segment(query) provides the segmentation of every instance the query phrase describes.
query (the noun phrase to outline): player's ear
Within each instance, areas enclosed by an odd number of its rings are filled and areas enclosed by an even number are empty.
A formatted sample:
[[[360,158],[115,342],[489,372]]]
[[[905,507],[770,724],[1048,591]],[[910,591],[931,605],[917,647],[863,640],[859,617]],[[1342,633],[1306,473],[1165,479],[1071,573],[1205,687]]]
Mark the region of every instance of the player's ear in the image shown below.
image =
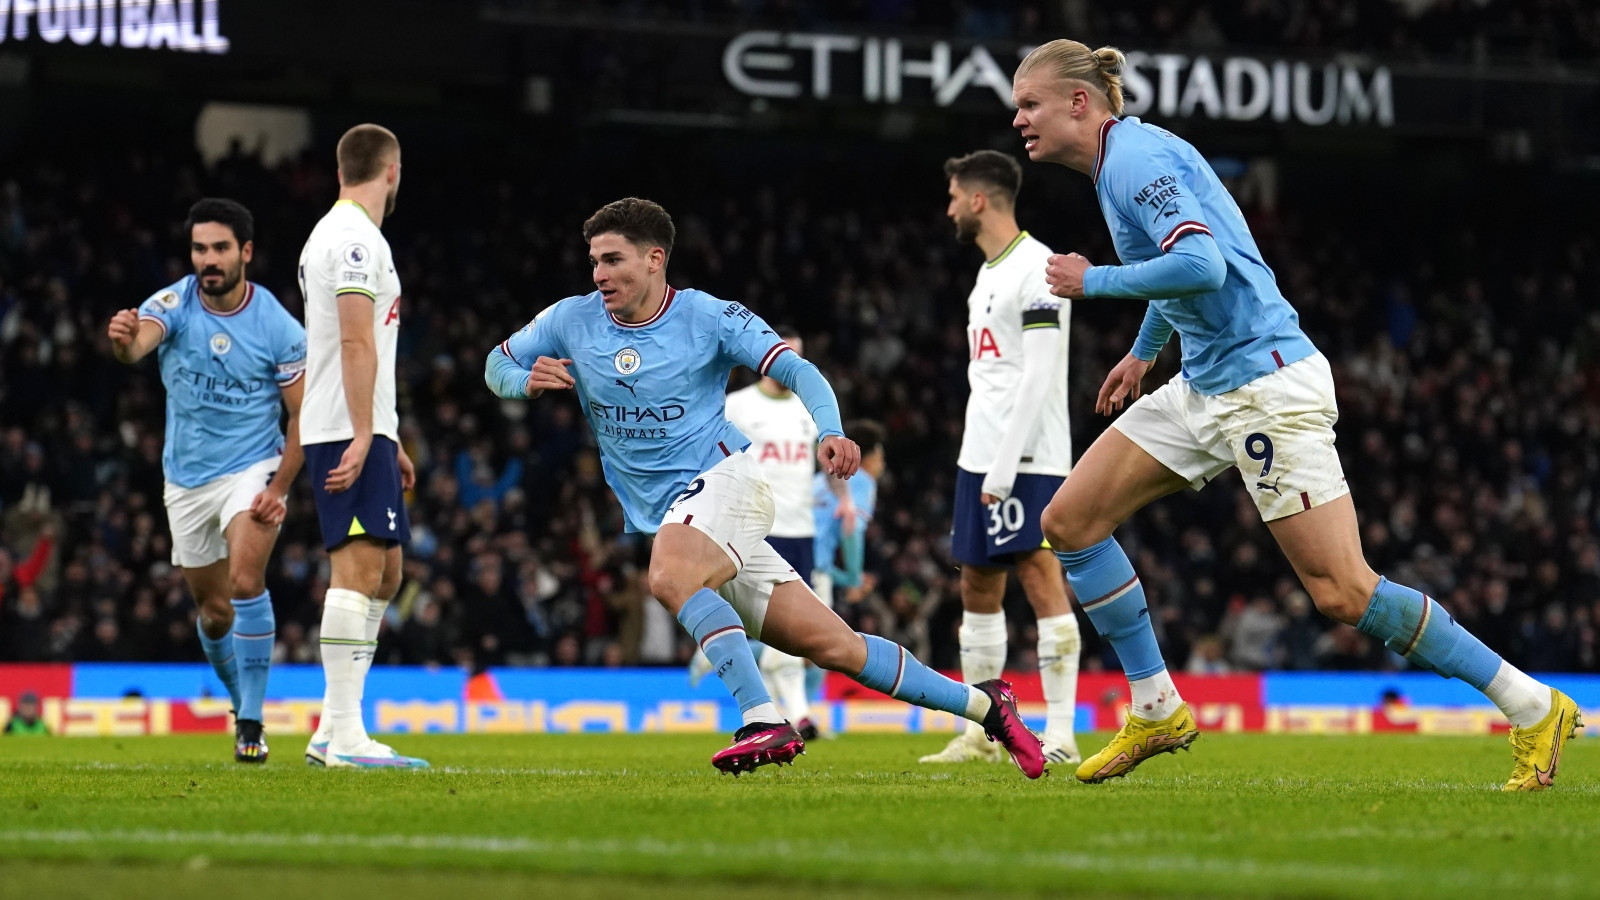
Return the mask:
[[[652,273],[665,267],[667,256],[665,249],[660,247],[652,247],[648,254],[649,269]]]
[[[1070,105],[1071,112],[1074,117],[1081,117],[1088,114],[1090,107],[1090,97],[1087,89],[1079,87],[1072,90]]]
[[[245,241],[241,246],[240,250],[241,254],[241,261],[246,264],[250,263],[253,257],[253,241]]]

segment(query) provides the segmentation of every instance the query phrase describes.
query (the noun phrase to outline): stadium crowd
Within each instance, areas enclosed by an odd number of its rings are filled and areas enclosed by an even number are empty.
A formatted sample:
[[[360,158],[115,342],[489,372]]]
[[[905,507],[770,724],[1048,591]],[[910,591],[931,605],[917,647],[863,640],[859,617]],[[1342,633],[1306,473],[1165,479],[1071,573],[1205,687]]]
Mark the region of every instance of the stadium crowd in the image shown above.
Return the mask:
[[[1341,448],[1373,566],[1428,591],[1506,658],[1528,670],[1600,670],[1600,324],[1593,236],[1516,235],[1541,253],[1490,247],[1466,220],[1411,230],[1417,243],[1402,254],[1363,244],[1352,216],[1286,215],[1260,200],[1248,207],[1264,251],[1312,337],[1334,362],[1341,406]],[[625,534],[585,422],[571,396],[503,404],[482,385],[484,353],[549,302],[587,289],[589,272],[577,224],[614,191],[595,195],[586,165],[605,168],[604,150],[530,164],[510,140],[504,165],[478,155],[480,178],[454,179],[461,166],[413,152],[395,216],[385,223],[404,283],[400,374],[403,439],[418,468],[405,580],[380,642],[379,662],[469,666],[678,664],[691,643],[644,587],[645,539]],[[242,148],[208,168],[182,145],[148,143],[120,152],[57,148],[17,156],[0,191],[0,660],[200,660],[192,603],[169,560],[160,465],[164,396],[153,360],[127,369],[108,355],[105,320],[189,272],[180,221],[201,195],[233,196],[258,219],[253,277],[299,314],[292,267],[308,231],[336,194],[330,152],[267,168]],[[797,325],[850,417],[873,417],[887,424],[889,467],[870,537],[867,581],[840,606],[855,627],[892,637],[935,665],[955,668],[959,601],[947,533],[966,382],[965,298],[980,257],[952,239],[938,168],[890,175],[865,170],[843,188],[814,173],[778,180],[759,164],[688,167],[658,195],[679,220],[670,280],[747,303],[772,322]],[[1235,479],[1156,504],[1118,532],[1145,581],[1170,664],[1189,671],[1392,667],[1403,663],[1361,634],[1316,615]],[[303,476],[268,574],[283,660],[312,662],[328,570]],[[1080,301],[1073,324],[1071,375],[1078,452],[1106,425],[1088,412],[1105,371],[1128,350],[1140,309]],[[1032,648],[1027,604],[1008,600],[1017,648]],[[1085,668],[1116,667],[1085,622]],[[1110,256],[1104,230],[1074,236],[1092,260]],[[1043,216],[1025,201],[1022,222],[1041,229]],[[1031,650],[1016,650],[1010,664],[1028,668]],[[1174,371],[1172,347],[1154,378]]]
[[[1075,0],[1018,3],[1011,0],[603,0],[499,0],[506,8],[569,15],[622,16],[659,22],[809,29],[836,27],[907,30],[979,40],[1004,39],[1027,40],[1064,33],[1096,35],[1103,42],[1146,51],[1173,48],[1204,51],[1227,47],[1249,50],[1324,52],[1380,52],[1392,57],[1479,62],[1511,58],[1591,59],[1600,49],[1600,7],[1586,0],[1250,0],[1221,4],[1192,0],[1127,0],[1114,4]]]

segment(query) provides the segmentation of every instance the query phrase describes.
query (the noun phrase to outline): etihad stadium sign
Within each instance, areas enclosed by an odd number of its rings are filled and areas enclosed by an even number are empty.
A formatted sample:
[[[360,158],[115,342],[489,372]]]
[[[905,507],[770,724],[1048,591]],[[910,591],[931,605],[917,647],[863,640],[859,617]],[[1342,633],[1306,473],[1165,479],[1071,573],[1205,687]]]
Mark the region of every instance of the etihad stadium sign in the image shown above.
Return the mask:
[[[849,100],[891,106],[913,103],[949,107],[970,97],[993,96],[1003,108],[1011,108],[1011,73],[1032,46],[993,50],[980,43],[960,49],[951,41],[912,42],[894,38],[794,32],[748,31],[733,38],[723,50],[722,69],[731,87],[752,97],[829,102]],[[1126,114],[1239,121],[1268,121],[1319,126],[1334,124],[1394,125],[1394,93],[1390,69],[1337,62],[1320,63],[1241,56],[1213,56],[1130,51],[1125,81]]]
[[[80,46],[98,45],[134,49],[160,49],[196,53],[226,54],[230,47],[229,39],[220,33],[219,0],[0,0],[0,43],[17,42],[71,43]]]

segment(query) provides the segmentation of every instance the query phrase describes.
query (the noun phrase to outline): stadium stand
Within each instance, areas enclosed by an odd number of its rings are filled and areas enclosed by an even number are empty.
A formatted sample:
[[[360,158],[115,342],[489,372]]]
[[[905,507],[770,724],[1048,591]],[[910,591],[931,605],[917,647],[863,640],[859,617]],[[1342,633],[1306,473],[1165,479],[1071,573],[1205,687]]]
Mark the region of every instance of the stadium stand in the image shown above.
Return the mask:
[[[892,147],[850,157],[776,148],[758,136],[723,142],[713,165],[696,167],[696,140],[660,148],[655,172],[683,172],[668,185],[644,170],[622,186],[594,183],[607,151],[588,144],[561,156],[509,137],[466,158],[414,152],[391,232],[405,287],[401,370],[404,437],[419,470],[406,581],[381,642],[380,661],[471,665],[673,665],[686,659],[688,640],[643,588],[644,542],[624,534],[580,412],[570,399],[504,406],[481,386],[483,353],[545,305],[589,284],[577,223],[617,193],[653,191],[679,219],[672,280],[746,302],[770,320],[793,322],[839,391],[846,413],[888,423],[890,468],[871,538],[869,587],[847,598],[851,624],[898,639],[936,666],[954,667],[959,606],[946,533],[965,382],[964,300],[978,257],[950,238],[936,156],[896,167]],[[1293,216],[1278,209],[1270,192],[1240,190],[1267,258],[1313,336],[1333,360],[1340,389],[1342,447],[1373,564],[1429,591],[1508,659],[1530,670],[1600,670],[1600,337],[1593,235],[1515,217],[1521,198],[1536,190],[1551,209],[1578,209],[1583,197],[1520,170],[1470,168],[1455,180],[1428,182],[1413,167],[1372,188],[1407,182],[1386,222],[1336,188],[1299,191]],[[311,224],[335,194],[326,148],[270,169],[242,146],[208,169],[179,136],[96,153],[38,142],[12,154],[0,192],[0,660],[199,660],[191,603],[167,556],[160,462],[163,395],[153,363],[126,370],[107,355],[105,319],[186,273],[179,223],[195,198],[223,194],[251,206],[258,225],[253,275],[299,312],[291,264]],[[1204,670],[1384,668],[1400,661],[1349,628],[1333,628],[1313,611],[1236,484],[1158,503],[1118,532],[1144,577],[1173,666]],[[303,478],[270,573],[283,659],[312,661],[327,568]],[[1129,346],[1139,311],[1080,302],[1073,325],[1072,385],[1079,451],[1106,425],[1087,413],[1102,376]],[[1021,219],[1056,246],[1106,258],[1107,240],[1071,218],[1090,222],[1088,186],[1030,169]],[[1450,195],[1463,178],[1486,185],[1475,201]],[[1091,639],[1085,668],[1116,665]],[[1174,371],[1171,349],[1154,378]],[[1409,236],[1403,258],[1390,236]],[[1032,621],[1019,601],[1012,622]]]

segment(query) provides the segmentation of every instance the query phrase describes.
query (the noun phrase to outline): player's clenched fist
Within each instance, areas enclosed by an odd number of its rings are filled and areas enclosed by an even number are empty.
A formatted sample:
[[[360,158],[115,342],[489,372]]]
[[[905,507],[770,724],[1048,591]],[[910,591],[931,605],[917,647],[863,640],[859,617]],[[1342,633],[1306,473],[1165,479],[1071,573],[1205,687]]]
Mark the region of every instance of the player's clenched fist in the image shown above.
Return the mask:
[[[858,469],[861,456],[859,446],[854,442],[838,435],[830,435],[822,440],[818,449],[818,460],[828,474],[843,479],[849,479]]]
[[[1085,296],[1083,284],[1084,272],[1091,266],[1086,258],[1076,253],[1051,255],[1047,260],[1046,279],[1052,294],[1059,297],[1070,299],[1080,299]]]
[[[536,361],[530,373],[526,386],[526,394],[530,399],[540,396],[545,390],[552,389],[562,390],[572,388],[575,384],[575,380],[566,370],[572,363],[571,359],[557,359],[541,356]]]
[[[125,309],[117,312],[111,319],[108,326],[108,336],[112,343],[114,351],[124,351],[132,345],[137,336],[140,327],[137,310],[133,309]]]

